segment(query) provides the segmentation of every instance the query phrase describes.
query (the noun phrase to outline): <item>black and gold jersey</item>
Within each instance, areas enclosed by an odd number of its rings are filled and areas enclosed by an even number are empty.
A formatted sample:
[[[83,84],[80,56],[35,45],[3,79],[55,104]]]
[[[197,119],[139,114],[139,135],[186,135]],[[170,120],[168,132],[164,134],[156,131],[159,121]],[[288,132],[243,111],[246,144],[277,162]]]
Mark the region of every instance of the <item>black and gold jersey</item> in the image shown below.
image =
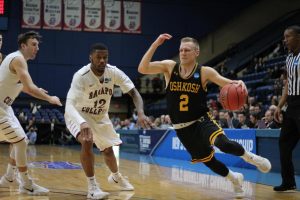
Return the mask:
[[[206,97],[207,93],[203,88],[201,82],[201,69],[202,67],[196,64],[191,74],[186,78],[182,78],[179,72],[180,68],[179,64],[176,64],[173,70],[171,75],[170,80],[166,89],[167,98],[167,102],[168,112],[171,118],[173,124],[175,124],[192,121],[198,119],[205,114],[208,110],[206,101]]]

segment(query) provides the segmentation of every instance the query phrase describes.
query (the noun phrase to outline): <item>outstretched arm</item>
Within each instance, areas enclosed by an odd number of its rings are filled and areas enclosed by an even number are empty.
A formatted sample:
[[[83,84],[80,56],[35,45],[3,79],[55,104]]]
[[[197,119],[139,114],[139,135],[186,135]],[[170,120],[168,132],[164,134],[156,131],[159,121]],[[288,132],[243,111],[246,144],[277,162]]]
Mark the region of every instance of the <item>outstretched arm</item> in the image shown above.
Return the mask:
[[[14,71],[17,75],[23,85],[23,91],[28,94],[39,99],[41,99],[47,101],[52,104],[56,104],[57,105],[62,106],[62,105],[58,97],[54,96],[50,96],[48,95],[46,90],[39,88],[34,84],[28,71],[28,66],[26,62],[23,58],[19,57],[15,57],[10,64],[10,69]]]
[[[171,65],[175,65],[175,62],[171,60],[168,60],[151,62],[153,56],[157,48],[161,45],[167,40],[171,39],[173,37],[172,36],[166,33],[164,34],[162,34],[155,40],[147,51],[144,55],[138,67],[138,71],[143,74],[153,74],[164,73],[168,72],[169,66]]]
[[[151,128],[151,123],[149,119],[144,113],[144,107],[142,98],[138,91],[137,92],[136,88],[132,88],[128,93],[131,97],[132,98],[136,108],[138,116],[138,124],[142,126],[143,128],[147,128],[147,129]]]

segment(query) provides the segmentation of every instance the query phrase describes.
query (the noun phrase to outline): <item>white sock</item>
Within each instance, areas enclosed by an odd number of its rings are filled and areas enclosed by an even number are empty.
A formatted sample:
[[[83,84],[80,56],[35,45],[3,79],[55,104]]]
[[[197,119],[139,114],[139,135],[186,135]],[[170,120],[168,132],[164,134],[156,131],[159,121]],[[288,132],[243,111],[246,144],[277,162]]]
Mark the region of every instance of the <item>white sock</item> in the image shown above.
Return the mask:
[[[119,171],[118,171],[114,173],[112,172],[113,177],[116,178],[120,178],[121,174],[120,175]]]
[[[245,150],[245,152],[241,157],[245,160],[247,160],[252,159],[253,155],[254,154],[250,152]]]
[[[9,163],[7,167],[6,176],[6,178],[10,179],[8,180],[13,180],[15,177],[15,172],[17,169],[17,167],[12,165]]]
[[[19,172],[20,177],[22,182],[25,186],[31,186],[32,184],[32,182],[28,174],[28,171],[24,171],[26,172]]]
[[[91,186],[89,185],[93,185],[97,184],[95,176],[91,176],[93,177],[87,177],[88,185]]]
[[[231,181],[235,180],[236,178],[235,173],[233,171],[229,170],[228,175],[225,177]]]

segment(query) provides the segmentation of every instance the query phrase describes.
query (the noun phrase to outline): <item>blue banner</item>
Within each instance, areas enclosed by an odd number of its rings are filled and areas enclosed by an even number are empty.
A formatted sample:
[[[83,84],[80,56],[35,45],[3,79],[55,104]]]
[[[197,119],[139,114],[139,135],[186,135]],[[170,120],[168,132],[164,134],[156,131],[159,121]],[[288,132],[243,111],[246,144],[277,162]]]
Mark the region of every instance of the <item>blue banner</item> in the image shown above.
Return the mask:
[[[150,154],[150,153],[154,147],[155,146],[166,131],[167,130],[140,130],[139,133],[139,152],[142,154]]]
[[[245,150],[249,151],[256,154],[256,130],[254,129],[224,129],[226,136],[230,139],[234,141],[235,141],[243,146]],[[254,166],[245,162],[244,160],[237,156],[235,156],[221,152],[218,148],[214,147],[215,149],[215,157],[226,165],[229,166],[245,168],[255,168]]]
[[[120,150],[121,150],[125,152],[135,153],[139,153],[139,134],[138,130],[119,130],[116,132],[120,134],[120,139],[122,140],[122,144],[120,146]]]
[[[175,130],[169,130],[168,134],[160,142],[156,149],[154,149],[153,155],[156,156],[176,159],[187,160],[192,159],[176,135]],[[256,153],[256,144],[255,129],[224,129],[225,132],[228,138],[237,142],[241,144],[246,150]],[[240,157],[231,155],[229,154],[225,154],[221,152],[215,147],[216,152],[215,157],[228,166],[240,167],[249,168],[254,168],[253,166],[243,161]]]

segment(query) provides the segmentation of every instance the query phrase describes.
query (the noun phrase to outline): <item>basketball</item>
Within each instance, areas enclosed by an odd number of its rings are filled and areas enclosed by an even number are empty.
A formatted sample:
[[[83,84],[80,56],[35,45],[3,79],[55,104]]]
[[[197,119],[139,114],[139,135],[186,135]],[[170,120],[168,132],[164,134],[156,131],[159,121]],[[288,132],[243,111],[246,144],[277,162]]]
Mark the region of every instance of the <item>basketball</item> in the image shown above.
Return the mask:
[[[240,110],[246,102],[248,94],[246,91],[245,94],[242,90],[242,87],[235,83],[231,83],[224,86],[221,90],[219,96],[219,101],[224,109],[233,111],[238,110]]]

